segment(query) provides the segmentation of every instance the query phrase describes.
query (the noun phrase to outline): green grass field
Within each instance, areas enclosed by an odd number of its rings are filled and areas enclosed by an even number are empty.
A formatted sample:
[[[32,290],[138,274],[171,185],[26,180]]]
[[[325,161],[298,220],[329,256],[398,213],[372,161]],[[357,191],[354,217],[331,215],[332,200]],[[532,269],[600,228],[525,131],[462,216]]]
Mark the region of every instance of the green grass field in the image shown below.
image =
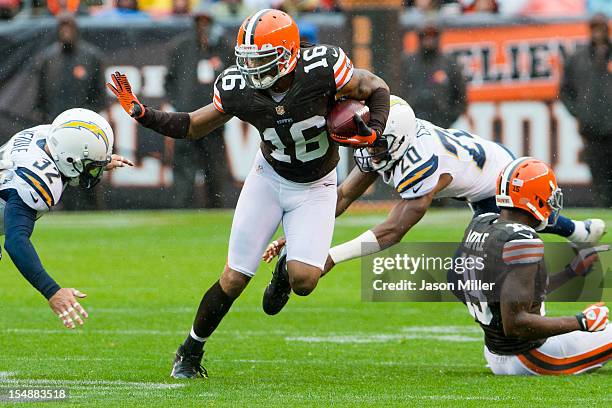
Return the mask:
[[[611,406],[612,367],[590,375],[571,377],[496,378],[487,370],[482,353],[482,335],[463,305],[456,303],[361,303],[359,261],[346,262],[322,280],[311,297],[293,297],[283,313],[271,318],[261,311],[261,297],[273,266],[263,266],[206,346],[205,365],[211,377],[207,380],[180,382],[169,377],[174,351],[186,335],[203,292],[217,279],[225,260],[232,212],[118,212],[93,214],[53,214],[40,219],[33,240],[47,269],[63,285],[79,288],[90,296],[82,302],[91,315],[85,327],[72,331],[63,328],[42,297],[29,286],[6,257],[0,264],[0,387],[62,386],[70,389],[69,405],[166,407],[173,406],[467,406]],[[433,210],[404,240],[447,241],[459,240],[470,216],[468,210]],[[334,243],[353,237],[385,217],[382,213],[344,215],[337,223]],[[574,314],[586,304],[554,304],[547,307],[550,315]],[[567,211],[575,217],[599,216],[612,224],[612,211]],[[606,262],[612,261],[610,254],[605,254]]]

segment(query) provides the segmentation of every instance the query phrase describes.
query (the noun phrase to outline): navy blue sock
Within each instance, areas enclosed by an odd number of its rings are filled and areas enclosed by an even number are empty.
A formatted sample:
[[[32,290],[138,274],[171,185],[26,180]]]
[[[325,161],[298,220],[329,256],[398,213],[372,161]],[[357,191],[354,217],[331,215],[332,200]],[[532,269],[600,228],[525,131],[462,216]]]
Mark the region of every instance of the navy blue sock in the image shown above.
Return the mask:
[[[549,225],[541,232],[546,233],[550,233],[562,236],[563,237],[568,237],[575,231],[575,226],[574,222],[570,219],[560,215],[557,220],[557,222],[553,225]]]

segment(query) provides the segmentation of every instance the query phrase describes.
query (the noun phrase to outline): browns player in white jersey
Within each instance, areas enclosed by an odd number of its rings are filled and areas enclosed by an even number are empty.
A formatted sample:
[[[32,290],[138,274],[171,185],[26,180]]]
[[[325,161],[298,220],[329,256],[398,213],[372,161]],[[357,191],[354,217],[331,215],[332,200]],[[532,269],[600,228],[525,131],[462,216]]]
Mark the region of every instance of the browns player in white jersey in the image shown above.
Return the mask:
[[[322,272],[332,239],[336,200],[336,166],[338,159],[336,140],[344,143],[347,139],[328,135],[325,118],[338,98],[364,100],[370,111],[370,121],[366,124],[358,118],[357,135],[347,138],[358,145],[371,145],[381,136],[389,111],[389,90],[384,81],[368,71],[354,68],[352,62],[341,48],[329,45],[300,45],[298,27],[291,17],[282,11],[264,9],[247,18],[240,27],[235,48],[236,64],[223,72],[216,80],[212,103],[192,113],[168,113],[143,106],[132,92],[126,77],[118,72],[112,76],[113,84],[108,84],[128,113],[144,126],[174,138],[201,138],[234,116],[252,124],[259,130],[262,142],[251,172],[245,182],[236,207],[230,237],[227,263],[221,276],[204,295],[189,335],[178,350],[171,375],[179,379],[207,376],[201,364],[204,344],[256,272],[262,252],[281,222],[287,238],[287,255],[275,270],[264,299],[264,311],[269,312],[283,302],[291,290],[299,295],[307,295],[313,291]]]

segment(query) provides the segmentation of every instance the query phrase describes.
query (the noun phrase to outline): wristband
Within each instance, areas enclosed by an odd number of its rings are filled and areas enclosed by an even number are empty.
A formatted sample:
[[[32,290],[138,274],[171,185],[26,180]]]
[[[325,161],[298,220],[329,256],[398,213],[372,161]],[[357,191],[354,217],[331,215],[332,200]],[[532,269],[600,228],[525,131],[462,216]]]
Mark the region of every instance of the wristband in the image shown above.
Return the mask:
[[[355,239],[339,245],[335,246],[329,250],[329,255],[333,262],[336,264],[352,259],[369,255],[380,251],[381,249],[376,237],[374,233],[370,230],[368,230]]]
[[[575,316],[578,321],[580,328],[581,331],[588,331],[588,328],[586,324],[585,317],[584,313],[580,312]]]

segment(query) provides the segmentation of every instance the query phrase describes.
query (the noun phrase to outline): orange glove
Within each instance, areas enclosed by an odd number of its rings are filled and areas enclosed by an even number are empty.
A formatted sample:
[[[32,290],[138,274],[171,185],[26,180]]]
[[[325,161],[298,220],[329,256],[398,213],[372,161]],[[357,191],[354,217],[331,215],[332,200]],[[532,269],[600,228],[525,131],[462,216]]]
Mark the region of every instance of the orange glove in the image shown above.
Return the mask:
[[[330,136],[333,140],[342,145],[356,148],[370,146],[374,144],[377,139],[377,132],[369,127],[358,114],[355,114],[353,118],[357,128],[357,134],[352,136],[343,136],[331,133]]]
[[[130,116],[137,119],[144,116],[145,108],[132,91],[131,86],[126,76],[117,71],[110,76],[114,84],[106,83],[106,85],[111,92],[116,96],[123,108]]]
[[[602,303],[597,303],[588,307],[582,312],[576,315],[582,331],[594,332],[603,330],[606,328],[608,321],[609,309]]]

